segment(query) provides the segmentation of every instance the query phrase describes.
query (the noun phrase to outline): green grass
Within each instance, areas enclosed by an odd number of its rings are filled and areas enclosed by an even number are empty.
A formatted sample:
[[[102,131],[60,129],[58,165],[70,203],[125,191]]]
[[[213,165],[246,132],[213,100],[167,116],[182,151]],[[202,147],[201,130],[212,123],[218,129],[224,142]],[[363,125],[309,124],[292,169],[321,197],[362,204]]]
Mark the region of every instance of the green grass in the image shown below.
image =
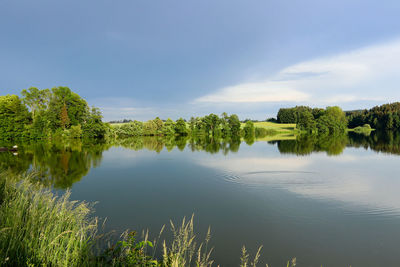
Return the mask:
[[[254,125],[255,127],[264,128],[268,130],[275,130],[279,133],[294,133],[296,130],[296,124],[288,124],[268,122],[255,122]],[[242,127],[244,126],[244,123],[241,123]]]
[[[28,181],[31,177],[12,175],[2,172],[0,177],[0,265],[17,266],[85,266],[90,262],[90,255],[91,242],[97,229],[97,221],[89,216],[91,210],[89,204],[70,201],[68,192],[60,198],[56,198],[50,191]]]

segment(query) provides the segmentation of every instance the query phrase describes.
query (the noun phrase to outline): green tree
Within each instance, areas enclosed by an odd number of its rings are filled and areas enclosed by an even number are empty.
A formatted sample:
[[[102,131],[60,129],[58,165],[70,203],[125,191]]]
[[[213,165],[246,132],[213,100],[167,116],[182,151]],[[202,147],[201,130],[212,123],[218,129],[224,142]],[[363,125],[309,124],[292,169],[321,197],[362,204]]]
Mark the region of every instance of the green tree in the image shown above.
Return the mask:
[[[175,134],[175,125],[174,121],[169,118],[168,118],[164,124],[163,131],[162,129],[163,134],[167,136],[171,136]]]
[[[299,114],[297,126],[299,129],[304,130],[310,132],[314,131],[316,127],[316,123],[314,119],[314,117],[310,111],[306,110],[305,110],[300,113]]]
[[[67,87],[56,87],[51,89],[51,95],[48,108],[47,117],[51,130],[54,131],[62,125],[61,118],[61,113],[65,103],[70,122],[69,125],[74,125],[83,124],[86,117],[87,116],[88,106],[85,100],[75,93],[74,93]]]
[[[102,121],[102,117],[101,113],[99,109],[95,107],[92,107],[92,109],[87,111],[86,115],[82,128],[83,133],[83,137],[87,138],[88,139],[97,139],[104,138],[106,134],[106,126]]]
[[[50,95],[50,90],[48,89],[39,90],[38,88],[34,87],[30,87],[28,90],[24,89],[22,90],[21,94],[23,97],[22,99],[24,104],[31,108],[32,116],[34,120],[39,111],[41,111],[45,110],[49,101]]]
[[[21,99],[16,95],[7,95],[5,96],[0,96],[0,139],[13,139],[25,137],[29,133],[26,131],[26,127],[30,120],[29,112],[24,104],[23,104]]]
[[[236,114],[232,114],[228,119],[228,122],[232,136],[238,136],[240,135],[240,131],[241,125],[238,116]]]
[[[188,134],[188,131],[186,126],[186,122],[181,118],[177,120],[175,124],[175,128],[174,129],[176,134],[182,136],[184,136]]]

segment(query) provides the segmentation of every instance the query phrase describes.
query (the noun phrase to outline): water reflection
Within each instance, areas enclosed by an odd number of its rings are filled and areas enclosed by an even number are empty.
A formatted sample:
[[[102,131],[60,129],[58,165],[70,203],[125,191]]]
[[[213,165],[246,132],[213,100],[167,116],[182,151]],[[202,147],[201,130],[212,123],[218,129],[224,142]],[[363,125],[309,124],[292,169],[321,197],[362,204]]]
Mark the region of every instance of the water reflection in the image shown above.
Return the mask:
[[[103,152],[111,147],[121,147],[137,151],[145,149],[159,153],[165,149],[168,153],[174,149],[181,151],[186,149],[193,152],[202,151],[212,154],[227,154],[238,152],[243,141],[248,146],[253,145],[256,140],[252,138],[243,140],[237,139],[224,139],[199,136],[195,138],[191,138],[187,137],[155,137],[129,138],[100,143],[83,143],[79,140],[67,142],[51,142],[21,144],[17,155],[7,152],[0,153],[0,169],[8,169],[13,172],[25,172],[31,170],[37,171],[43,184],[57,188],[68,188],[88,174],[90,169],[100,165]],[[345,135],[331,136],[300,135],[293,140],[268,141],[269,145],[276,145],[281,154],[309,155],[315,152],[326,152],[330,157],[342,154],[346,147],[352,147],[370,149],[376,151],[400,155],[400,132],[374,132],[368,136],[351,133]],[[285,158],[279,158],[271,167],[274,171],[274,167],[289,164],[296,166],[294,162],[287,163]],[[259,161],[263,157],[251,158],[250,166]],[[242,163],[236,162],[239,166],[245,164],[241,158]],[[256,169],[252,171],[261,171]]]
[[[341,155],[349,141],[348,135],[344,134],[343,135],[331,136],[301,135],[295,140],[285,140],[270,142],[273,143],[277,143],[278,148],[281,154],[285,154],[289,153],[299,155],[308,155],[314,152],[325,152],[329,155]]]
[[[400,155],[400,132],[396,131],[374,131],[369,136],[354,134],[356,133],[349,133],[349,141],[348,146],[353,147],[362,147],[366,149],[370,149],[374,151],[387,153],[392,154]]]
[[[17,155],[8,152],[0,153],[0,169],[7,170],[15,173],[26,172],[32,170],[38,174],[37,176],[41,183],[46,186],[53,186],[56,188],[68,188],[88,174],[91,168],[100,165],[103,151],[108,149],[111,145],[103,143],[83,143],[79,140],[75,140],[65,143],[59,142],[31,143],[21,144]]]

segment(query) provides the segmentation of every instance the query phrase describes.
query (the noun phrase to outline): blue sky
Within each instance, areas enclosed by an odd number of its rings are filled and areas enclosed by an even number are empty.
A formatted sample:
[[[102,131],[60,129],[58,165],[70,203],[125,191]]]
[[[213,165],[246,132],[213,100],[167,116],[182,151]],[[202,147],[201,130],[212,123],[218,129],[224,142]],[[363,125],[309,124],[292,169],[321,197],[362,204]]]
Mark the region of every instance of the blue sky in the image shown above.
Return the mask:
[[[151,1],[117,0],[56,1],[52,0],[0,0],[0,94],[18,94],[22,89],[30,87],[49,88],[56,86],[68,86],[87,100],[89,104],[100,107],[106,120],[127,118],[145,120],[158,116],[165,118],[200,116],[210,113],[236,113],[242,118],[264,119],[275,115],[279,107],[297,105],[325,106],[338,104],[345,109],[364,108],[388,102],[400,101],[400,34],[400,1],[361,1],[281,0],[271,1],[203,0],[199,1],[155,0]]]

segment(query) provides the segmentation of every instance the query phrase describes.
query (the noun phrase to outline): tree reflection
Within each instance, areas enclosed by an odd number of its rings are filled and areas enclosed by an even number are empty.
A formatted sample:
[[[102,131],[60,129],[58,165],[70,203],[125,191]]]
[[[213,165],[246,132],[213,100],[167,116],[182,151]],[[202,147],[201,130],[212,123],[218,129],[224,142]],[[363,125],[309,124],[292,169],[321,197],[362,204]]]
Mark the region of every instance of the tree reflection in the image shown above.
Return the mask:
[[[366,149],[370,149],[374,151],[400,155],[400,131],[373,131],[369,136],[361,135],[353,133],[349,133],[349,146],[354,147],[362,147]]]
[[[145,149],[159,153],[165,148],[168,152],[174,149],[182,150],[186,149],[193,152],[202,151],[213,154],[220,153],[226,155],[239,150],[242,140],[238,138],[222,138],[214,136],[200,136],[193,137],[184,136],[178,137],[173,136],[165,137],[160,136],[119,139],[103,143],[84,143],[80,140],[74,140],[67,142],[51,142],[20,144],[18,153],[4,152],[0,153],[0,170],[6,170],[15,173],[35,171],[40,182],[44,185],[62,189],[68,188],[88,174],[91,168],[99,166],[101,162],[103,152],[113,146],[118,146],[137,151]],[[352,133],[334,136],[298,135],[295,140],[285,140],[268,142],[276,146],[281,154],[309,155],[314,152],[326,152],[328,156],[340,155],[346,147],[360,147],[376,151],[400,155],[400,132],[380,132],[377,131],[368,136]],[[248,138],[243,141],[250,146],[255,142],[253,138]]]
[[[348,137],[345,133],[340,135],[326,135],[322,136],[310,135],[300,135],[294,140],[285,140],[270,142],[271,143],[277,143],[278,148],[281,154],[285,154],[308,155],[314,152],[326,152],[329,156],[339,155],[342,153],[348,142]]]
[[[41,183],[46,186],[51,186],[62,189],[71,187],[73,183],[77,182],[87,175],[92,167],[99,166],[101,161],[103,151],[110,146],[104,143],[90,143],[84,144],[79,140],[74,140],[73,142],[63,143],[60,142],[28,144],[21,144],[17,156],[10,153],[0,153],[1,160],[0,167],[16,173],[31,171],[35,171],[38,175],[36,175]]]

